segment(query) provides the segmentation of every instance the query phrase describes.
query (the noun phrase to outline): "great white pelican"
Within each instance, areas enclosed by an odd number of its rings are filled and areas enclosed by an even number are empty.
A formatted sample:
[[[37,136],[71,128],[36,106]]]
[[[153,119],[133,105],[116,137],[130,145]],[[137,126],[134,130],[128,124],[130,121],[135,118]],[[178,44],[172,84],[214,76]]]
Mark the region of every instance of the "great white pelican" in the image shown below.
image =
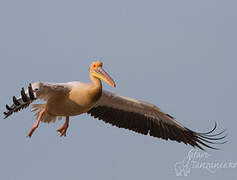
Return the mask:
[[[98,61],[91,64],[90,69],[90,75],[91,83],[83,83],[78,81],[65,83],[51,83],[37,82],[30,84],[26,91],[22,87],[20,98],[13,97],[13,104],[10,106],[6,105],[7,110],[4,114],[6,118],[14,113],[29,106],[34,101],[38,99],[44,100],[46,104],[32,104],[32,111],[36,113],[37,119],[26,137],[31,137],[33,133],[38,126],[40,122],[54,122],[58,119],[66,118],[65,122],[61,127],[57,129],[61,136],[65,136],[69,125],[69,117],[79,115],[83,113],[87,113],[94,117],[118,127],[134,131],[138,133],[168,140],[168,139],[187,144],[204,150],[204,147],[215,149],[218,149],[210,145],[226,143],[217,141],[223,139],[227,136],[222,134],[226,131],[225,130],[218,133],[213,133],[216,129],[216,122],[214,127],[211,131],[204,133],[195,132],[178,123],[172,116],[164,112],[155,105],[142,101],[122,96],[103,90],[101,80],[113,87],[116,87],[115,83],[102,67],[103,65],[101,61]]]

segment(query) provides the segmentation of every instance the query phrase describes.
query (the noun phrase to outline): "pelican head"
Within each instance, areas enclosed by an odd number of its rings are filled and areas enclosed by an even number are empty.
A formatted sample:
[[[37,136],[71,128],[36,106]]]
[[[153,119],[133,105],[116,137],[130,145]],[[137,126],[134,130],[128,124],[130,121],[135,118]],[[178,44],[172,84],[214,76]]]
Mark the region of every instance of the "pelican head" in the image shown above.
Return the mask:
[[[95,61],[97,62],[93,62],[91,65],[90,70],[90,74],[93,76],[98,78],[102,80],[111,86],[116,87],[116,85],[114,81],[103,68],[102,69],[103,63],[100,61]]]

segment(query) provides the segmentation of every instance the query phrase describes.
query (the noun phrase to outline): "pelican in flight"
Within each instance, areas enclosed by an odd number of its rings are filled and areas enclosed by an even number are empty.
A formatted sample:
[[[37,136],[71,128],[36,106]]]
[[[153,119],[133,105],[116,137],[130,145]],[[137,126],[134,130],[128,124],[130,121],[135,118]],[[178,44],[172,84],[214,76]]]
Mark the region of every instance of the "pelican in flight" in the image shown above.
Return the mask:
[[[66,133],[69,126],[69,117],[79,115],[83,113],[87,113],[96,118],[117,127],[134,131],[138,133],[168,140],[168,139],[190,145],[204,150],[204,147],[215,149],[218,149],[211,146],[211,144],[226,143],[217,141],[223,139],[227,136],[222,135],[225,130],[218,133],[213,133],[216,129],[216,122],[214,127],[211,131],[204,133],[195,132],[178,123],[171,115],[164,113],[161,109],[154,105],[149,103],[115,94],[102,89],[102,80],[111,86],[116,87],[114,80],[110,77],[102,67],[103,65],[101,61],[97,61],[92,63],[90,67],[90,75],[91,83],[83,83],[78,81],[65,83],[51,83],[37,82],[30,84],[26,91],[22,87],[20,98],[13,97],[13,104],[10,106],[6,105],[6,112],[4,112],[5,118],[29,106],[34,101],[38,99],[44,100],[46,104],[32,104],[32,111],[36,113],[37,120],[36,121],[28,133],[27,137],[31,137],[41,121],[49,123],[54,122],[58,119],[65,117],[65,122],[61,127],[57,129],[61,136],[66,136]]]

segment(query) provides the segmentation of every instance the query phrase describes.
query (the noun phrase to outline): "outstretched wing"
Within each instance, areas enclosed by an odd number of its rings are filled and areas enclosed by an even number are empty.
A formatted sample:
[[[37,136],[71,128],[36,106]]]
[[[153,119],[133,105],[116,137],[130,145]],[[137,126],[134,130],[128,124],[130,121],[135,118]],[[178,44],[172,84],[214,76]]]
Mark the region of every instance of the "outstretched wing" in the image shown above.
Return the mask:
[[[170,139],[178,142],[182,142],[201,149],[204,150],[202,146],[214,149],[217,149],[207,144],[219,143],[217,142],[212,142],[218,140],[225,138],[225,136],[219,137],[213,137],[218,136],[224,133],[224,131],[217,134],[212,134],[216,128],[216,123],[214,128],[210,131],[206,133],[201,133],[195,132],[185,127],[176,121],[173,117],[168,114],[164,113],[161,109],[151,104],[138,100],[113,94],[113,93],[104,90],[102,96],[97,105],[87,112],[94,117],[104,121],[120,128],[124,128],[146,135],[148,134],[154,137],[161,138],[166,140]]]
[[[15,112],[17,112],[29,106],[33,101],[38,99],[42,99],[46,101],[51,97],[59,95],[60,96],[66,95],[71,89],[71,84],[69,83],[48,83],[36,82],[31,85],[30,83],[26,92],[23,87],[21,91],[21,96],[18,98],[17,99],[14,95],[13,98],[13,103],[11,106],[7,105],[6,106],[6,110],[4,113],[5,116],[4,119],[8,117],[14,113]]]

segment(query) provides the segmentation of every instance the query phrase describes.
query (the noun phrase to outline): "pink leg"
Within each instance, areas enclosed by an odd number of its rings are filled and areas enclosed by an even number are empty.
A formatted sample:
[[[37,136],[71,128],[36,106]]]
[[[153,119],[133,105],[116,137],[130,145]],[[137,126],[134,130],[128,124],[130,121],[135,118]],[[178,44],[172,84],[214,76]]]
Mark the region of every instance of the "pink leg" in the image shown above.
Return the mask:
[[[56,130],[59,132],[60,132],[60,137],[64,136],[62,135],[66,136],[66,132],[69,126],[69,116],[66,116],[66,118],[65,122],[61,127]]]
[[[39,114],[39,116],[37,120],[33,126],[32,127],[27,136],[27,137],[31,138],[32,135],[36,128],[38,128],[38,126],[43,115],[45,111],[45,109],[42,109]]]

